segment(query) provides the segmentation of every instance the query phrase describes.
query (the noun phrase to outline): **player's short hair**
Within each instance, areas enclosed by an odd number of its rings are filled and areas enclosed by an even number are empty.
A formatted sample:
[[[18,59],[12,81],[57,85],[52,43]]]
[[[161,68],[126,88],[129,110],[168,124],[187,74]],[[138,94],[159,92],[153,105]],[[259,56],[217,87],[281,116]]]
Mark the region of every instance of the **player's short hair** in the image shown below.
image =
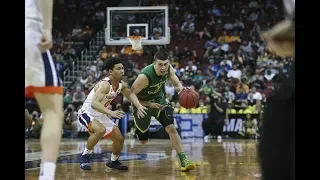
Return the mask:
[[[169,57],[169,55],[166,49],[160,49],[154,56],[154,60],[163,60],[164,61],[168,59]]]
[[[106,69],[108,72],[108,70],[112,70],[116,64],[121,64],[123,63],[121,58],[117,57],[113,57],[107,60],[106,61],[104,65],[103,69]]]

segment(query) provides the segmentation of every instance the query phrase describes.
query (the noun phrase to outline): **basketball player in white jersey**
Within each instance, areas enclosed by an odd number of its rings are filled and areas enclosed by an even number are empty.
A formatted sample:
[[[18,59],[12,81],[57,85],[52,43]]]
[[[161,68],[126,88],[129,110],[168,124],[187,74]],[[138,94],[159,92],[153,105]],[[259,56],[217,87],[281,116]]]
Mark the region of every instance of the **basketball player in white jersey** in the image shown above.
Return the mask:
[[[124,139],[119,129],[116,125],[110,118],[115,118],[122,119],[125,113],[121,111],[114,111],[108,110],[108,106],[117,95],[121,93],[138,108],[137,113],[139,118],[144,117],[146,107],[142,106],[137,98],[137,96],[128,89],[127,84],[120,80],[124,74],[124,67],[121,59],[117,57],[112,58],[108,59],[105,65],[105,69],[109,72],[110,75],[99,82],[96,85],[91,91],[83,104],[82,108],[78,111],[79,121],[88,131],[90,135],[87,144],[87,146],[82,153],[80,159],[80,168],[84,170],[91,170],[90,161],[90,154],[95,146],[101,138],[110,138],[113,142],[111,159],[107,162],[106,166],[120,170],[128,170],[128,167],[122,164],[118,159],[124,143]]]
[[[44,121],[42,129],[40,141],[41,141],[42,159],[40,170],[39,180],[54,180],[56,165],[56,161],[58,154],[61,140],[63,116],[63,102],[62,97],[63,93],[63,89],[60,78],[56,71],[55,65],[50,54],[49,50],[52,46],[52,24],[53,4],[53,0],[25,0],[25,94],[29,97],[35,97],[40,109],[44,116]]]

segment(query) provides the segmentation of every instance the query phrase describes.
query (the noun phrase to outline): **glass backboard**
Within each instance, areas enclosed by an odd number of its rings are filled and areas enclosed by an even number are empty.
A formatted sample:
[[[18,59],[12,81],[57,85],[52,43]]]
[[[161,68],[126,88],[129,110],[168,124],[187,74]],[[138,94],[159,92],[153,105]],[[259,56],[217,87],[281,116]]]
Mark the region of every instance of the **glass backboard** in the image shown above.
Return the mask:
[[[155,45],[170,44],[170,36],[169,21],[168,6],[140,6],[138,7],[107,7],[107,24],[105,36],[105,41],[106,45],[131,45],[127,38],[128,36],[137,35],[145,37],[142,42],[143,45]]]

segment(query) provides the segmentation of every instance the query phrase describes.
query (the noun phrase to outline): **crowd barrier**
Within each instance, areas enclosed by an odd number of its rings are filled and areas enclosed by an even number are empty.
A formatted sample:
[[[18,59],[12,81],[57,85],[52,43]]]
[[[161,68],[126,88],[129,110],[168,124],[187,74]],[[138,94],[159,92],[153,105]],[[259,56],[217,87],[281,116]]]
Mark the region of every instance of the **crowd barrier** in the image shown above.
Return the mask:
[[[181,132],[181,138],[200,138],[204,137],[204,133],[202,127],[202,121],[208,117],[207,114],[174,114],[176,128]],[[226,123],[223,129],[223,133],[231,137],[236,136],[242,129],[242,123],[245,118],[246,114],[229,114],[229,119],[226,119]],[[118,125],[120,130],[124,135],[130,128],[128,129],[129,123],[132,119],[130,113],[126,113],[125,117],[121,119],[112,119]],[[152,118],[150,127],[149,132],[152,133],[159,131],[161,131],[163,127],[161,125],[155,118]],[[78,123],[78,128],[79,132],[86,132],[87,130],[82,127],[80,123]],[[259,122],[259,118],[258,114],[254,114],[251,118]],[[166,133],[163,130],[162,133]],[[165,135],[161,136],[164,137]]]
[[[175,121],[175,125],[182,138],[203,138],[204,134],[202,127],[202,121],[208,117],[207,114],[174,114]],[[242,130],[242,123],[245,118],[246,114],[229,114],[229,119],[226,119],[226,123],[223,129],[224,134],[231,137],[236,136],[238,132]],[[123,135],[130,130],[129,125],[132,120],[130,113],[126,113],[125,117],[121,119],[112,119],[118,125]],[[150,127],[149,131],[152,133],[158,132],[155,137],[159,136],[163,137],[167,137],[167,135],[160,135],[165,133],[162,126],[157,120],[153,118]],[[31,113],[34,109],[39,112],[39,109],[36,103],[30,101],[26,103],[28,109]],[[80,125],[80,123],[76,123],[78,124],[78,131],[84,135],[87,130]],[[252,118],[259,122],[259,115],[253,113]],[[67,104],[63,105],[66,109]]]

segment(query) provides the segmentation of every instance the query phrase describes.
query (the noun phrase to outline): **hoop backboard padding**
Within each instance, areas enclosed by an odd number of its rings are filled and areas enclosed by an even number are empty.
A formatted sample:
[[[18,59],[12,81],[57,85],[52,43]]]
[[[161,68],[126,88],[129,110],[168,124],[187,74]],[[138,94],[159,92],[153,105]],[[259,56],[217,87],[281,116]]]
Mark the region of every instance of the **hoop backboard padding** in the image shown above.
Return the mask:
[[[142,43],[142,45],[162,45],[170,43],[170,34],[169,21],[168,6],[141,6],[137,7],[107,7],[107,26],[105,30],[105,45],[131,45],[127,37],[130,36],[144,36]]]
[[[128,39],[132,46],[132,49],[138,51],[142,49],[142,42],[144,38],[143,36],[128,36]]]

